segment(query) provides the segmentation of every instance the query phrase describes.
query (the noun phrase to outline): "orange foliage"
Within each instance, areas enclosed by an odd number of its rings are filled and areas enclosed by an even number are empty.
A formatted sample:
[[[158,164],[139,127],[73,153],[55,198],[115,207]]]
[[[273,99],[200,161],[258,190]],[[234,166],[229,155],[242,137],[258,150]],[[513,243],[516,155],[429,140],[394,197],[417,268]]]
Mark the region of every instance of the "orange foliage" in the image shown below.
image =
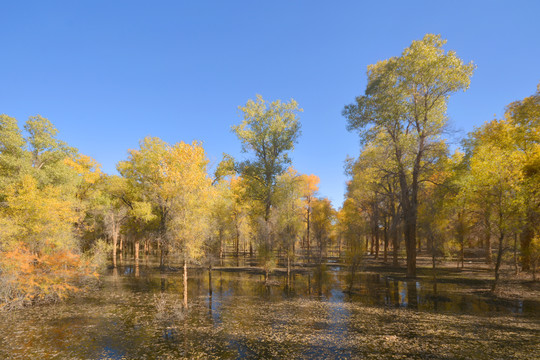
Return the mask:
[[[29,250],[24,244],[20,244],[11,250],[3,252],[0,258],[0,270],[2,274],[0,293],[2,297],[0,301],[4,303],[0,307],[5,306],[23,305],[41,301],[54,301],[66,298],[70,294],[80,290],[77,285],[82,279],[97,276],[88,263],[77,254],[65,249],[55,249],[54,245],[50,244],[54,251],[38,254]]]

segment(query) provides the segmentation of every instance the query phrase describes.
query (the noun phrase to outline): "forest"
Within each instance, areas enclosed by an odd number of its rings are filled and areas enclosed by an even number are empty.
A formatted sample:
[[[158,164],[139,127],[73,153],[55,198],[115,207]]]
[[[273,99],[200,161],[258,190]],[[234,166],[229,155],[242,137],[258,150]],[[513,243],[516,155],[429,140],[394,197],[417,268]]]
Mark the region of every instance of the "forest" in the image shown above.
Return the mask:
[[[102,289],[104,275],[130,264],[133,277],[143,276],[149,268],[162,273],[177,273],[183,278],[176,294],[183,312],[197,304],[196,295],[192,301],[187,287],[192,275],[204,272],[209,278],[211,296],[212,273],[219,271],[244,271],[258,274],[263,287],[277,286],[283,278],[287,289],[293,289],[294,274],[322,274],[331,266],[339,265],[347,275],[342,290],[353,293],[367,272],[391,273],[405,281],[442,278],[449,273],[473,278],[480,273],[486,296],[499,302],[506,282],[519,281],[535,292],[540,254],[540,86],[529,96],[506,105],[504,118],[488,120],[457,142],[453,136],[446,109],[452,95],[467,90],[477,65],[465,62],[453,51],[446,51],[441,36],[429,34],[405,48],[401,54],[368,66],[366,91],[342,109],[343,126],[360,137],[360,157],[346,159],[344,168],[349,178],[343,204],[334,204],[320,192],[318,174],[303,174],[295,170],[290,154],[301,139],[301,106],[294,100],[267,100],[259,95],[239,107],[242,118],[231,128],[245,157],[237,160],[226,153],[212,170],[202,142],[170,144],[159,138],[147,136],[117,164],[117,174],[104,174],[99,163],[65,142],[53,122],[39,115],[30,117],[22,127],[15,118],[0,114],[0,307],[3,312],[21,311],[46,304],[57,304]]]

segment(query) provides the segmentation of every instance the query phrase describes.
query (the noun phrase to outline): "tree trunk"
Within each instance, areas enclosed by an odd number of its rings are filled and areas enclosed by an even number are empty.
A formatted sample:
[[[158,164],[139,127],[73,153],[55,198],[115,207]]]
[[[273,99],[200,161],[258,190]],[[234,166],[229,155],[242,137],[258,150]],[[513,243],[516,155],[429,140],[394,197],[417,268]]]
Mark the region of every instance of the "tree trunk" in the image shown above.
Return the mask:
[[[123,253],[124,249],[123,244],[123,239],[124,237],[120,235],[119,252],[120,261],[122,264],[123,258]]]
[[[492,263],[492,254],[491,233],[491,227],[489,223],[489,220],[486,220],[486,227],[484,237],[485,235],[486,255],[486,263],[489,265],[493,264]]]
[[[405,241],[407,257],[407,277],[412,278],[416,277],[416,242],[415,244],[416,236],[416,217],[409,213],[409,217],[415,217],[412,219],[410,218],[405,220]]]
[[[377,222],[374,229],[375,237],[375,259],[378,259],[379,253],[379,246],[380,248],[379,241],[380,243],[379,234],[379,230]]]
[[[395,219],[394,221],[393,219],[392,231],[391,231],[393,247],[393,266],[397,267],[398,265],[398,259],[399,243],[398,232],[397,219]]]
[[[291,266],[290,268],[290,257],[288,253],[287,255],[287,288],[291,287],[290,286]]]
[[[208,272],[209,286],[209,296],[211,299],[212,293],[212,265],[210,264],[208,268]]]
[[[534,236],[534,230],[533,226],[534,222],[531,215],[529,215],[526,223],[524,228],[521,233],[520,237],[521,255],[521,266],[523,271],[529,271],[531,268],[530,245]]]
[[[458,268],[460,263],[461,263],[461,267],[463,270],[464,266],[464,240],[462,236],[461,235],[459,239],[460,249],[460,257],[458,261]]]
[[[223,242],[222,229],[220,229],[219,232],[219,240],[220,248],[219,252],[220,262],[221,266],[223,266]]]
[[[187,261],[184,257],[183,268],[183,284],[184,288],[183,297],[183,303],[185,308],[187,309],[188,305],[188,284],[187,265]]]
[[[113,230],[112,235],[113,247],[112,251],[113,263],[113,268],[117,268],[117,249],[118,237],[118,233],[117,228],[115,223],[113,221]]]
[[[517,251],[517,246],[518,240],[517,242],[518,235],[516,234],[518,233],[514,234],[514,258],[515,274],[516,276],[519,272],[519,269]]]
[[[307,219],[307,227],[306,231],[307,231],[306,235],[307,251],[307,261],[309,264],[310,260],[310,215],[308,210]]]
[[[498,250],[495,268],[495,279],[492,287],[491,292],[494,293],[498,284],[499,278],[499,271],[502,259],[503,249],[504,234],[501,234],[499,238]]]
[[[384,240],[384,249],[383,260],[386,265],[388,258],[388,247],[389,243],[388,234],[388,222],[389,221],[385,220],[384,233],[383,232]]]
[[[136,237],[134,243],[134,252],[135,262],[138,263],[139,259],[139,249],[140,245],[139,243],[139,239],[140,238]]]
[[[436,287],[437,278],[436,273],[436,247],[434,243],[434,241],[436,240],[432,239],[433,246],[432,247],[432,264],[433,280]]]
[[[239,247],[240,235],[239,230],[237,224],[236,227],[236,236],[235,251],[235,255],[238,260],[239,254]]]
[[[412,278],[416,278],[416,225],[417,215],[416,211],[417,195],[417,180],[415,180],[415,175],[413,170],[413,182],[410,188],[407,184],[406,175],[402,169],[399,176],[402,198],[402,210],[404,222],[404,236],[407,261],[407,277]],[[409,192],[411,193],[410,198],[409,197]]]
[[[160,268],[163,269],[164,269],[164,265],[165,251],[163,244],[160,247]]]

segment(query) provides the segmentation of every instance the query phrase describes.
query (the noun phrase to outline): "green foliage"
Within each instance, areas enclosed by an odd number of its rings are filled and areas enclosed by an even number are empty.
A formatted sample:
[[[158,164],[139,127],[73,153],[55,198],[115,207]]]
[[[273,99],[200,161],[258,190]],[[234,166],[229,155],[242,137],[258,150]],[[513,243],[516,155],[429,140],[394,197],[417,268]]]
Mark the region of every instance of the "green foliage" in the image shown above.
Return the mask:
[[[363,143],[385,148],[394,159],[388,164],[395,169],[395,174],[399,182],[401,198],[400,203],[403,212],[405,243],[406,241],[408,276],[416,276],[416,233],[418,209],[418,196],[420,183],[429,178],[433,165],[442,157],[446,156],[446,146],[441,137],[447,121],[446,112],[448,99],[451,94],[468,88],[474,68],[472,63],[466,64],[452,51],[447,52],[442,48],[445,43],[438,35],[426,34],[422,40],[413,42],[399,57],[394,57],[368,66],[368,84],[364,95],[356,98],[356,102],[345,107],[342,114],[347,119],[349,131],[358,131]]]
[[[243,162],[238,165],[241,175],[247,182],[250,198],[261,203],[264,209],[264,219],[268,221],[272,204],[277,177],[282,174],[290,163],[288,151],[292,150],[300,134],[300,125],[297,114],[301,110],[295,100],[283,103],[279,100],[268,103],[258,94],[256,101],[249,100],[245,106],[239,108],[243,113],[244,119],[241,124],[231,127],[241,142],[243,152],[253,152],[256,159]]]
[[[25,150],[26,144],[17,123],[16,119],[10,117],[4,114],[0,115],[0,192],[4,191],[5,187],[17,180],[20,175],[25,171],[25,167],[28,163],[28,154]]]

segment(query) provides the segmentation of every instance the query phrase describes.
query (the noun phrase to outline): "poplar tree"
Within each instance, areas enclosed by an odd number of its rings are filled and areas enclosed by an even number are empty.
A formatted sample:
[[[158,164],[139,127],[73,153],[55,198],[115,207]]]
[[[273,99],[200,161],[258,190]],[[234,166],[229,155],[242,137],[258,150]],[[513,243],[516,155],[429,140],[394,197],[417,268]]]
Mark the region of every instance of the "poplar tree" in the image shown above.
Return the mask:
[[[398,177],[401,190],[400,202],[404,221],[404,234],[407,256],[407,276],[416,277],[416,235],[419,187],[431,164],[436,161],[441,149],[441,136],[447,123],[446,113],[449,96],[454,93],[468,88],[474,68],[472,63],[464,64],[454,51],[446,51],[442,48],[446,41],[438,35],[426,34],[422,40],[413,42],[399,57],[394,57],[368,66],[368,84],[364,95],[356,98],[356,102],[345,107],[343,113],[348,122],[348,130],[359,132],[364,143],[371,141],[382,132],[398,167]]]

